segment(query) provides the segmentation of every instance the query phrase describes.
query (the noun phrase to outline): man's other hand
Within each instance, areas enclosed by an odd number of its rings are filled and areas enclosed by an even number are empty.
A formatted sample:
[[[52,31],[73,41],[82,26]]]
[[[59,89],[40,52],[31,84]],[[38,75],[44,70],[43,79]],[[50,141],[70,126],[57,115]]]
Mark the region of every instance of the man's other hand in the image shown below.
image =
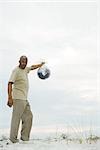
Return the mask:
[[[7,106],[8,105],[10,107],[12,107],[13,103],[13,99],[12,98],[8,98]]]

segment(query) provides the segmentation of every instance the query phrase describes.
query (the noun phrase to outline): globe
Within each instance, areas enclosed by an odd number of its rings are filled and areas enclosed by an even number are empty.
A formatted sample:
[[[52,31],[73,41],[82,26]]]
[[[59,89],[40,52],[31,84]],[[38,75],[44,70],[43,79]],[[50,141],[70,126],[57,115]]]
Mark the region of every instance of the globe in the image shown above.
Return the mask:
[[[37,74],[39,78],[44,80],[50,77],[50,69],[49,69],[46,67],[42,67],[38,69]]]

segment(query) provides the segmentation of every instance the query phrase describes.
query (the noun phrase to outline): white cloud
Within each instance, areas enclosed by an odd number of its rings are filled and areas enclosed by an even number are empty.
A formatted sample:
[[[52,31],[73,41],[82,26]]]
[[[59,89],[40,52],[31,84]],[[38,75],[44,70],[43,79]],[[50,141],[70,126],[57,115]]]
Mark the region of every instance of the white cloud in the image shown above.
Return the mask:
[[[0,22],[0,63],[1,83],[3,84],[2,89],[2,98],[3,100],[7,98],[7,93],[5,93],[5,90],[9,76],[13,68],[18,64],[19,58],[22,54],[28,56],[29,60],[29,65],[34,63],[38,63],[42,60],[47,61],[47,65],[51,71],[51,75],[49,79],[45,81],[40,80],[36,75],[37,71],[30,73],[29,77],[30,83],[30,91],[29,95],[32,103],[32,107],[36,107],[36,111],[40,111],[40,120],[45,122],[54,124],[56,118],[51,116],[50,115],[49,109],[53,110],[53,114],[57,114],[57,110],[62,110],[62,114],[60,116],[60,121],[58,117],[56,122],[60,122],[64,123],[64,119],[66,116],[67,112],[69,112],[69,116],[68,120],[70,120],[70,113],[73,117],[75,113],[74,108],[78,114],[74,117],[80,117],[77,115],[81,114],[81,110],[79,107],[87,111],[93,109],[94,101],[97,102],[97,97],[96,93],[97,89],[97,62],[96,39],[96,9],[95,5],[93,6],[88,6],[84,2],[84,7],[77,5],[73,5],[61,7],[51,7],[37,6],[30,5],[23,6],[18,3],[14,4],[10,4],[4,4],[0,5],[1,9],[0,18],[3,22]],[[89,107],[90,102],[93,104]],[[95,105],[94,111],[97,105]],[[69,111],[65,111],[66,108]],[[47,114],[45,117],[45,113]]]

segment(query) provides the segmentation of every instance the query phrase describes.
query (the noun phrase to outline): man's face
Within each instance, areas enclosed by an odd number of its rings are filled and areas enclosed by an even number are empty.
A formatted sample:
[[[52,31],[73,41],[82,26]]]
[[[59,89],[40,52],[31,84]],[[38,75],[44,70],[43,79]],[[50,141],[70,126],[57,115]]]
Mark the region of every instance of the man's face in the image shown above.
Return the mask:
[[[21,69],[25,69],[25,68],[27,64],[27,59],[25,58],[21,58],[19,62],[21,64],[19,65]]]

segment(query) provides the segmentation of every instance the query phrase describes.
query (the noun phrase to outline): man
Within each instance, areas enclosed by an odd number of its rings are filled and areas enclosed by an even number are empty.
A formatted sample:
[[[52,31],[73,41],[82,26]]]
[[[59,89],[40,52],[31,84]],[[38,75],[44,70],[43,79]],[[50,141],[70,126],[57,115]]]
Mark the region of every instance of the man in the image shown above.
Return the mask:
[[[10,107],[14,106],[13,107],[12,119],[11,123],[10,138],[11,142],[15,143],[19,141],[17,138],[18,134],[19,127],[20,121],[22,121],[21,138],[21,140],[26,141],[28,141],[30,136],[30,133],[32,125],[32,119],[33,117],[28,100],[27,101],[28,87],[28,73],[32,70],[36,69],[40,67],[45,63],[43,62],[40,64],[33,65],[30,67],[25,67],[27,66],[28,58],[25,56],[21,56],[19,62],[19,66],[16,67],[13,71],[9,80],[8,85],[8,100],[7,105]]]

